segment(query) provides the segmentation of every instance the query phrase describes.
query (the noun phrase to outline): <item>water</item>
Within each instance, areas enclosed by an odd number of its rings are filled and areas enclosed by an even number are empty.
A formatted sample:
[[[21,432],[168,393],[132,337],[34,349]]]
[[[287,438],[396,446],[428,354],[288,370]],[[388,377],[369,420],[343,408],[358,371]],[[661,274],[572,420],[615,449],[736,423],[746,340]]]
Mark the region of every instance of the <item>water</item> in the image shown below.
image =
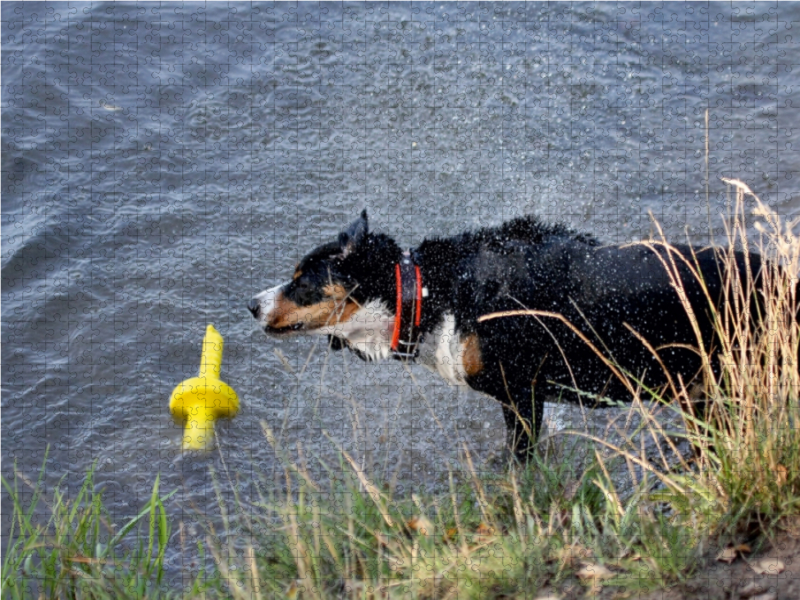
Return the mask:
[[[164,490],[180,489],[167,506],[190,540],[200,535],[192,515],[218,513],[208,467],[229,475],[246,501],[258,472],[270,478],[277,463],[259,422],[269,424],[288,453],[337,465],[340,445],[373,475],[396,482],[398,493],[437,486],[464,444],[478,463],[501,452],[505,433],[498,403],[448,386],[431,374],[396,364],[366,365],[346,353],[330,354],[308,339],[269,341],[257,330],[244,304],[255,293],[283,281],[304,252],[333,236],[367,206],[372,228],[394,234],[402,246],[532,212],[595,233],[606,243],[638,239],[652,232],[648,211],[659,217],[673,239],[709,240],[708,213],[717,214],[729,197],[718,176],[740,177],[783,215],[800,213],[796,177],[800,162],[792,144],[800,53],[793,27],[800,17],[798,4],[401,4],[40,4],[2,3],[2,471],[7,478],[16,467],[33,478],[49,446],[48,485],[62,479],[74,491],[88,467],[97,461],[97,481],[118,525],[146,503],[157,472]],[[218,424],[220,452],[202,458],[179,455],[180,429],[170,418],[167,402],[174,385],[196,373],[205,324],[213,322],[226,339],[222,375],[239,393],[243,409],[234,420]],[[709,198],[706,202],[705,109],[709,108]],[[175,553],[170,561],[173,576],[188,564],[190,551]],[[720,222],[715,216],[710,236],[720,242]],[[232,486],[223,475],[222,492],[230,499]]]

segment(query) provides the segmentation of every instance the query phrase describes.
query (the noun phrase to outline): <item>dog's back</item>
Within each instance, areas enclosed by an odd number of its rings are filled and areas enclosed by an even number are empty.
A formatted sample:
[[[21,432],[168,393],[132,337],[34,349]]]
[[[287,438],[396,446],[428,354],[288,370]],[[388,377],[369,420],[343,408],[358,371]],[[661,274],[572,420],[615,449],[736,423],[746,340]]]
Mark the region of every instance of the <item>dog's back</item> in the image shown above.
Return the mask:
[[[672,247],[681,254],[670,259],[665,249],[634,245],[628,246],[588,247],[581,242],[565,241],[519,249],[526,257],[524,271],[511,268],[521,261],[500,262],[495,278],[485,272],[485,261],[477,260],[476,273],[483,271],[472,302],[464,302],[464,313],[469,313],[481,343],[481,351],[485,364],[503,364],[505,385],[529,388],[536,378],[536,393],[577,401],[578,396],[567,388],[618,399],[626,397],[626,388],[610,369],[599,353],[651,388],[666,382],[665,370],[689,380],[701,367],[698,351],[699,339],[680,296],[685,293],[706,350],[712,350],[714,331],[711,306],[717,307],[723,299],[722,278],[725,272],[723,261],[714,249],[694,250],[687,246]],[[760,268],[760,257],[751,254],[749,265],[756,273]],[[479,322],[482,316],[500,313],[517,314]],[[735,259],[744,278],[745,257],[740,252]],[[645,348],[642,339],[658,350],[658,358]],[[671,282],[667,267],[674,268],[679,279]],[[533,315],[525,310],[554,315]],[[693,268],[701,274],[701,281],[692,272]],[[494,380],[494,374],[485,374],[485,379]],[[591,400],[582,395],[582,401],[591,404]]]

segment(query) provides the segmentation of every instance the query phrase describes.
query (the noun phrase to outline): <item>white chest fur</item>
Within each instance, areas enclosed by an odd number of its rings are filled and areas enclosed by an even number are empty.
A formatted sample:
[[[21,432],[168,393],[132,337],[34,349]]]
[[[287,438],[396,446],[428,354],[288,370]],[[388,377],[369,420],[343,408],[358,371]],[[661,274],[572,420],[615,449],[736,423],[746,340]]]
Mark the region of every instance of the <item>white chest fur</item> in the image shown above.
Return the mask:
[[[346,339],[351,347],[357,349],[370,360],[388,359],[391,353],[390,344],[394,317],[381,301],[370,301],[359,309],[348,321],[334,325],[321,327],[313,333],[332,335]]]
[[[449,313],[445,313],[439,325],[428,335],[420,346],[418,362],[428,368],[437,373],[450,383],[454,385],[464,385],[466,374],[463,366],[461,341],[455,327],[455,316]]]

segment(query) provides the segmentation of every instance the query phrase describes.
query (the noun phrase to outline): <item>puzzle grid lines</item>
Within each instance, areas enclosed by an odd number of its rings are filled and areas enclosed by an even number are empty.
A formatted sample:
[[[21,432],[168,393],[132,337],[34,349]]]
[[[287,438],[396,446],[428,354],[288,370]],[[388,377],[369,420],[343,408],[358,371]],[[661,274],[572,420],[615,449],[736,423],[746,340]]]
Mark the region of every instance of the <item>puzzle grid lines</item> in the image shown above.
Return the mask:
[[[259,422],[269,423],[287,448],[337,464],[338,444],[379,477],[397,478],[400,493],[441,487],[462,443],[472,449],[479,465],[502,450],[504,423],[495,401],[449,386],[434,376],[394,364],[371,368],[298,339],[277,346],[255,330],[245,304],[254,293],[281,281],[301,257],[368,206],[373,230],[392,233],[403,246],[532,213],[591,232],[607,243],[650,236],[652,212],[674,239],[723,240],[721,212],[731,197],[719,176],[741,178],[782,215],[798,215],[796,136],[800,11],[795,3],[483,3],[150,3],[4,2],[0,5],[2,52],[2,473],[9,479],[15,467],[34,480],[49,446],[47,485],[62,484],[74,495],[87,468],[97,460],[96,478],[115,519],[136,511],[147,501],[156,472],[162,472],[162,489],[180,489],[167,509],[185,522],[188,539],[203,535],[193,521],[218,511],[207,466],[221,458],[177,457],[181,426],[172,422],[166,404],[172,387],[195,373],[205,324],[214,323],[226,338],[223,378],[239,392],[243,409],[236,419],[219,425],[219,445],[243,497],[254,500],[256,471],[281,471]],[[169,576],[179,581],[195,550],[170,555]],[[4,546],[11,506],[5,492],[2,501]],[[580,418],[553,409],[556,422]]]

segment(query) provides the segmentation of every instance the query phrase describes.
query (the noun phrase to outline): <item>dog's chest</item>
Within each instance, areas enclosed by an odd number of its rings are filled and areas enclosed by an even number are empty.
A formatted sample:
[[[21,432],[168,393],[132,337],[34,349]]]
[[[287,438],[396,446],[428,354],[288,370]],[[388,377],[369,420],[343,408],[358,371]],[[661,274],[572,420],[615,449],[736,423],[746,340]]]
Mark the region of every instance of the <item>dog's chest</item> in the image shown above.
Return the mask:
[[[462,341],[456,328],[455,317],[449,313],[445,313],[442,319],[435,329],[425,337],[419,348],[418,362],[424,366],[436,372],[452,385],[464,385],[466,374],[463,364],[463,354]]]

